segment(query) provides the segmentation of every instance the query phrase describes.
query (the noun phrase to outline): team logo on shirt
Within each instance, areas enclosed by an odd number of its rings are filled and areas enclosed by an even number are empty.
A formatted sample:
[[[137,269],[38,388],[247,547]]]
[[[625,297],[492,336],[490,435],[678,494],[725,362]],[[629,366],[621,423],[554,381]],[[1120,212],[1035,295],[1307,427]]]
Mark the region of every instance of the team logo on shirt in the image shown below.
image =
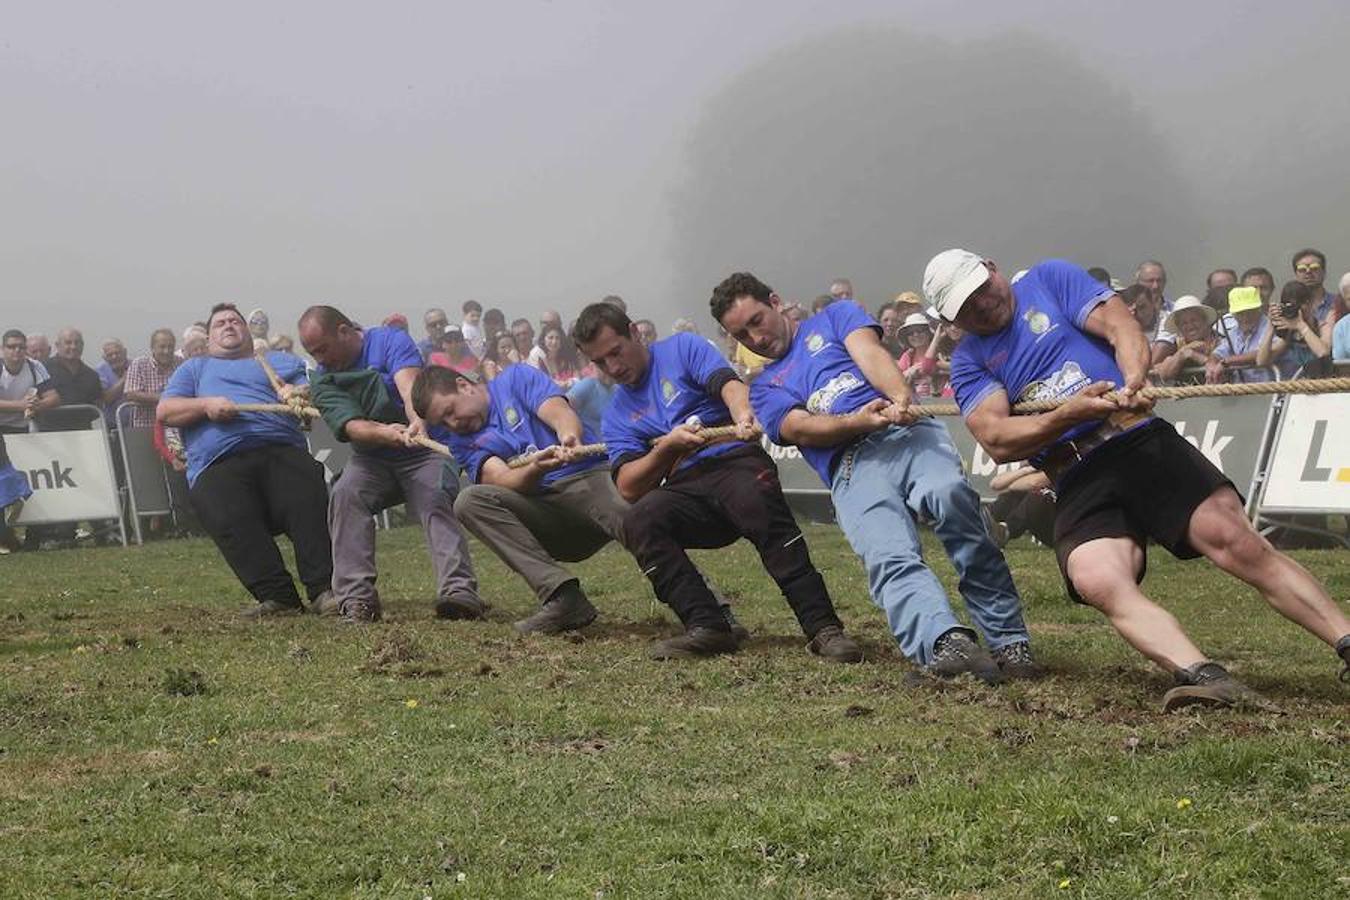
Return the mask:
[[[851,372],[846,371],[829,380],[825,385],[815,391],[809,396],[806,406],[808,411],[814,414],[829,414],[839,397],[862,384],[861,380]]]
[[[504,411],[504,417],[507,424],[512,430],[520,423],[520,415],[514,406],[507,406]]]
[[[1051,323],[1050,318],[1044,313],[1033,308],[1024,313],[1023,318],[1031,332],[1035,335],[1041,335],[1045,333],[1050,329]]]
[[[809,352],[814,355],[821,351],[825,347],[826,343],[825,339],[820,333],[811,333],[806,340],[806,346]]]
[[[661,389],[663,401],[668,406],[673,402],[680,392],[678,388],[668,379],[661,379]]]
[[[1074,395],[1087,386],[1091,381],[1076,362],[1069,361],[1047,379],[1030,383],[1022,391],[1019,397],[1019,402],[1058,399]]]

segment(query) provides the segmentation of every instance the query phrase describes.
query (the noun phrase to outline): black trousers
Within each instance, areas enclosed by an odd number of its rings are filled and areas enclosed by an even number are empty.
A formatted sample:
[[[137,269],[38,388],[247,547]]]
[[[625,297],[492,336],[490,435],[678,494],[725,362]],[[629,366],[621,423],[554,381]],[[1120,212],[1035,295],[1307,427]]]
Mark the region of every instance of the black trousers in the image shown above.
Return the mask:
[[[811,638],[825,625],[840,625],[822,577],[811,562],[805,540],[783,496],[776,466],[760,446],[748,445],[695,465],[677,475],[633,504],[625,517],[625,531],[629,547],[660,600],[672,608],[686,627],[703,626],[724,630],[728,627],[715,599],[685,550],[722,548],[744,537],[757,548],[765,568],[780,588],[805,634]]]
[[[299,577],[311,602],[330,587],[332,575],[332,554],[327,523],[328,497],[321,466],[302,448],[277,443],[232,453],[206,467],[190,490],[190,499],[202,526],[212,539],[239,580],[259,602],[271,600],[293,606],[301,600],[272,535],[282,533],[289,537],[295,549]]]

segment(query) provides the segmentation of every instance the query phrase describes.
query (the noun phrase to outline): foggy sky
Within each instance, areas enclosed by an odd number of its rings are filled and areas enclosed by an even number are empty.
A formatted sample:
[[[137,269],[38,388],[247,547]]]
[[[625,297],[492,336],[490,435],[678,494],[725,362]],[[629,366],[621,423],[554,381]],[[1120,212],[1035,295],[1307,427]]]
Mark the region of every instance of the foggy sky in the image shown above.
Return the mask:
[[[918,285],[921,260],[952,243],[976,244],[1021,266],[1043,256],[1082,252],[1123,278],[1143,255],[1169,262],[1173,294],[1195,290],[1210,267],[1266,265],[1283,281],[1292,249],[1314,243],[1331,256],[1330,282],[1350,266],[1350,91],[1346,91],[1350,19],[1341,3],[1138,3],[1085,12],[1078,3],[786,2],[767,3],[231,4],[4,4],[0,42],[0,195],[4,201],[0,264],[0,325],[50,333],[67,323],[83,326],[92,363],[99,338],[116,333],[138,352],[155,326],[182,327],[220,299],[269,309],[275,331],[288,331],[305,305],[329,301],[369,323],[396,309],[414,320],[432,303],[454,309],[467,297],[532,317],[618,292],[665,330],[676,315],[694,313],[705,326],[707,289],[729,270],[756,266],[768,281],[807,298],[848,273],[869,303]],[[1010,110],[1003,128],[1034,117],[1044,135],[1056,107],[1015,64],[976,66],[968,53],[1043,45],[1041,70],[1067,73],[1083,120],[1050,143],[989,142],[1033,156],[992,165],[973,141],[951,153],[912,153],[922,167],[888,179],[887,162],[931,121],[952,135],[948,111],[925,111],[924,96],[977,96],[986,110]],[[1106,153],[1102,131],[1124,127],[1126,148],[1100,173],[1110,206],[1085,239],[1081,186],[1062,210],[1051,185],[1015,179],[993,186],[994,215],[971,223],[939,211],[935,192],[903,189],[955,178],[954,162],[982,171],[1085,172],[1084,150]],[[748,96],[773,133],[795,133],[802,145],[779,160],[817,169],[813,179],[736,157],[720,182],[706,166],[717,137],[707,123]],[[826,210],[835,227],[805,232],[760,216],[748,241],[745,222],[694,213],[744,185],[744,196],[782,197],[783,209]],[[881,66],[887,40],[949,70],[912,76],[901,140],[877,114],[878,79],[907,69]],[[935,233],[899,229],[896,247],[880,239],[896,215],[944,223]]]

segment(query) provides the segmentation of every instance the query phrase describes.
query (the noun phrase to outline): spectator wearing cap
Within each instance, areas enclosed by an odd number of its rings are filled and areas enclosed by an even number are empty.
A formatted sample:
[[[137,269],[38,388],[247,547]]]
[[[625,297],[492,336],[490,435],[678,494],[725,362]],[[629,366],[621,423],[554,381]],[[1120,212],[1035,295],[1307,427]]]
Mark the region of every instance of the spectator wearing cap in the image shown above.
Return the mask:
[[[431,308],[424,314],[424,326],[427,336],[418,342],[417,346],[423,357],[424,361],[428,360],[432,354],[440,351],[442,340],[449,323],[445,310],[440,308]]]
[[[1177,299],[1164,324],[1165,330],[1176,337],[1176,350],[1153,368],[1153,373],[1158,380],[1166,384],[1193,383],[1204,376],[1190,375],[1183,379],[1183,369],[1208,366],[1215,343],[1214,324],[1218,318],[1216,312],[1193,295],[1186,295]]]
[[[1228,314],[1221,321],[1222,333],[1216,344],[1211,361],[1207,366],[1207,382],[1226,381],[1244,383],[1268,382],[1273,377],[1268,369],[1256,367],[1257,353],[1268,325],[1264,312],[1265,308],[1259,289],[1255,286],[1232,287],[1228,292]]]
[[[408,334],[410,327],[407,317],[400,313],[395,312],[385,317],[382,323],[384,327],[399,329]]]
[[[1350,308],[1350,271],[1341,276],[1338,286],[1343,311],[1333,329],[1333,358],[1337,363],[1350,361],[1350,315],[1345,312],[1346,308]]]
[[[249,332],[256,345],[257,340],[268,341],[270,326],[269,317],[263,309],[256,308],[249,312],[247,321]]]
[[[480,360],[470,349],[460,329],[451,327],[443,332],[439,349],[430,355],[427,363],[452,369],[461,374],[473,373],[479,366]]]
[[[1303,281],[1290,281],[1283,286],[1279,300],[1269,305],[1269,326],[1258,349],[1257,366],[1275,366],[1281,379],[1320,374],[1318,360],[1330,360],[1331,350],[1329,342],[1323,340],[1316,316],[1316,293]]]
[[[906,348],[896,362],[912,389],[915,396],[922,400],[940,395],[942,385],[946,379],[937,373],[937,343],[934,331],[927,317],[920,313],[913,313],[906,317],[899,331],[899,337]]]
[[[1275,550],[1247,518],[1240,495],[1223,473],[1169,423],[1152,415],[1152,401],[1141,395],[1149,369],[1149,350],[1135,320],[1113,292],[1067,261],[1046,259],[1016,285],[1010,285],[992,261],[958,248],[938,254],[926,267],[925,290],[946,320],[955,319],[967,332],[952,357],[957,401],[971,433],[997,463],[1028,459],[1052,479],[1057,490],[1056,554],[1072,598],[1100,610],[1129,644],[1173,675],[1177,685],[1164,696],[1164,711],[1195,704],[1249,706],[1260,699],[1194,645],[1175,618],[1140,591],[1150,539],[1182,559],[1204,556],[1221,569],[1257,589],[1272,607],[1334,648],[1343,661],[1350,664],[1350,621],[1316,580],[1297,563]],[[1064,403],[1046,413],[1013,415],[1012,404],[1020,400],[1058,400]]]

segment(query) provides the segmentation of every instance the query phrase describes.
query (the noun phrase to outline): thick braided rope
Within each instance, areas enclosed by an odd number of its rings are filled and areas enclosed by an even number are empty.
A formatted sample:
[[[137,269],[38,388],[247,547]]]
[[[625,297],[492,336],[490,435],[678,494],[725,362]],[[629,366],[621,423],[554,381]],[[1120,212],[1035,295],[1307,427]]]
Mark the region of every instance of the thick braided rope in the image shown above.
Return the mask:
[[[1141,392],[1143,396],[1157,400],[1177,400],[1204,397],[1221,397],[1282,394],[1318,394],[1350,391],[1350,377],[1226,384],[1175,386],[1153,386],[1144,388]],[[1060,399],[1031,401],[1016,404],[1012,411],[1018,414],[1036,414],[1050,411],[1070,401],[1072,396]],[[956,404],[911,405],[910,410],[920,415],[933,417],[962,415]],[[1115,397],[1115,393],[1107,393],[1106,398]]]
[[[737,439],[737,430],[734,425],[701,428],[698,433],[711,443]],[[608,447],[603,443],[581,445],[572,449],[573,458],[579,458],[605,455]],[[508,461],[508,467],[513,468],[520,468],[528,465],[546,451],[541,450],[531,453],[523,454]],[[654,445],[659,438],[649,442]]]
[[[303,404],[277,403],[272,404],[264,403],[241,403],[234,405],[237,411],[247,413],[272,413],[292,415],[303,420],[317,417],[321,415],[317,408]]]

